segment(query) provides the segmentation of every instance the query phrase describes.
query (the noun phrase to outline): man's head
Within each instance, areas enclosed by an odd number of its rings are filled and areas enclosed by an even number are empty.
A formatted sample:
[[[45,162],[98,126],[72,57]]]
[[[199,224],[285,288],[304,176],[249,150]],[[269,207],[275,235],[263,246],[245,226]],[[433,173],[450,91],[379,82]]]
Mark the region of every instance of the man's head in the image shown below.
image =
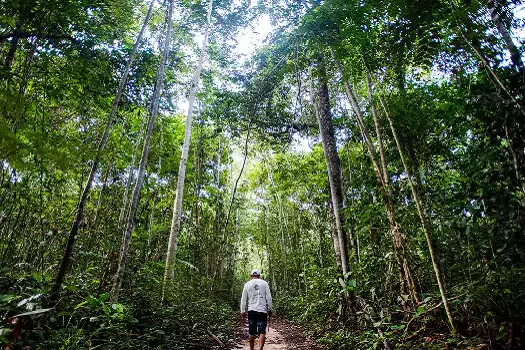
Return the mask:
[[[255,270],[252,270],[251,274],[251,278],[253,279],[256,278],[260,278],[260,271],[257,269],[253,269]]]

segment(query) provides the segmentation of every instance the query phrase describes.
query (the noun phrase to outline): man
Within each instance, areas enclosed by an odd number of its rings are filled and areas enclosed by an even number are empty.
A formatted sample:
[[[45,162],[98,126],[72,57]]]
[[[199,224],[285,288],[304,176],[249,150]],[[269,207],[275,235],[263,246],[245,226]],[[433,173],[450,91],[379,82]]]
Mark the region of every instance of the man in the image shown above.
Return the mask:
[[[260,350],[263,350],[265,339],[267,323],[267,312],[271,314],[272,308],[272,299],[268,283],[260,278],[260,274],[259,270],[255,269],[251,273],[251,280],[244,285],[240,306],[243,317],[246,315],[246,305],[248,302],[248,313],[249,335],[250,350],[254,350],[254,343],[256,335],[260,333]]]

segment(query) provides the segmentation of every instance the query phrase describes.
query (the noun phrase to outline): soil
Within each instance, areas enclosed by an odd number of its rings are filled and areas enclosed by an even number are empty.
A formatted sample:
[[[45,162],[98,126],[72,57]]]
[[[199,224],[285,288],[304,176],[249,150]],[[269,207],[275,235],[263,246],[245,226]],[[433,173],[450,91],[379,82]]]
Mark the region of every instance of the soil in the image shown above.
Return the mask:
[[[296,327],[284,320],[279,318],[271,318],[269,324],[269,330],[267,330],[266,339],[264,350],[324,350],[321,346],[307,336]],[[249,350],[248,333],[247,331],[248,327],[247,320],[239,317],[237,321],[237,332],[236,336],[237,340],[237,344],[233,349]],[[256,340],[255,349],[259,350],[258,338]]]

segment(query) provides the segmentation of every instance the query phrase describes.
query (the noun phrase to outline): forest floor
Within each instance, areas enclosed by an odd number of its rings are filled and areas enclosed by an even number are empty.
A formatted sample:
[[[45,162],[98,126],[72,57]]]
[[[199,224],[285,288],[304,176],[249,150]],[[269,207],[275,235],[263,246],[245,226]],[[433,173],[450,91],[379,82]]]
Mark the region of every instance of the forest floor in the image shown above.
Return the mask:
[[[292,325],[288,322],[280,318],[271,318],[269,324],[269,331],[267,329],[266,342],[263,350],[322,350],[323,348],[308,337],[296,327]],[[247,320],[239,317],[237,321],[236,336],[236,344],[233,349],[249,350],[248,333],[248,327]],[[256,339],[255,349],[259,350],[258,339]]]

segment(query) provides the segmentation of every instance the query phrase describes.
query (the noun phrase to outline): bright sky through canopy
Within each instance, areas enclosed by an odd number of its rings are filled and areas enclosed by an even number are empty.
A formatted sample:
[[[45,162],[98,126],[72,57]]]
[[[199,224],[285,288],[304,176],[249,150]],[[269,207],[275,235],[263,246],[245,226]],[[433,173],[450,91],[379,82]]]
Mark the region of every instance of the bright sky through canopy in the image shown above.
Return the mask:
[[[269,33],[273,30],[273,26],[271,24],[269,16],[266,14],[257,18],[255,23],[251,26],[249,26],[239,31],[236,40],[238,44],[236,46],[236,51],[239,55],[239,60],[247,59],[254,53],[256,49],[260,48],[264,43]]]
[[[257,17],[255,21],[248,26],[240,30],[237,34],[235,39],[231,43],[234,48],[233,51],[234,55],[240,64],[249,59],[255,52],[258,49],[264,45],[268,36],[274,28],[271,23],[269,15],[265,14],[264,15]],[[184,115],[187,113],[187,99],[183,99],[178,102],[178,112]],[[196,41],[200,42],[202,39],[201,33],[196,33]],[[255,5],[257,1],[252,1],[251,6]]]

